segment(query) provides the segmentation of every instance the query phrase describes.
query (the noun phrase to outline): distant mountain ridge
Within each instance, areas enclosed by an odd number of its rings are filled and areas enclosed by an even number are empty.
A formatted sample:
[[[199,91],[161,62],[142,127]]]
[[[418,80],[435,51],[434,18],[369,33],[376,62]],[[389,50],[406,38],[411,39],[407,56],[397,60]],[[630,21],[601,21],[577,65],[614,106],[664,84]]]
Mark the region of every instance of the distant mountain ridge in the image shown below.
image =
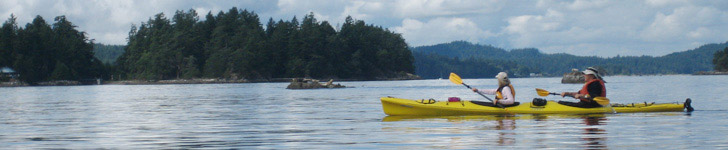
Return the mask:
[[[95,42],[93,52],[94,50],[94,57],[95,57],[100,60],[104,63],[107,64],[111,64],[115,63],[116,59],[120,56],[125,52],[124,47],[127,45],[112,45],[100,44],[96,43]]]
[[[456,41],[448,43],[440,44],[429,46],[411,47],[416,60],[416,74],[426,78],[434,78],[432,70],[451,70],[462,67],[454,66],[437,68],[437,65],[419,66],[417,64],[424,64],[418,61],[433,61],[434,55],[437,55],[452,59],[444,62],[451,63],[455,60],[464,61],[469,61],[472,63],[476,60],[483,62],[489,62],[483,64],[465,64],[467,65],[486,66],[494,66],[493,63],[515,63],[515,65],[509,65],[517,68],[496,68],[521,77],[527,76],[531,73],[547,76],[559,76],[573,68],[583,69],[587,67],[596,67],[605,70],[605,74],[612,75],[618,74],[625,75],[675,74],[690,74],[699,71],[708,71],[713,70],[712,58],[715,52],[728,47],[728,42],[713,44],[707,44],[694,49],[680,52],[676,52],[666,55],[657,57],[649,56],[619,56],[607,58],[592,56],[577,56],[563,53],[549,54],[545,54],[534,48],[517,49],[509,50],[488,45],[480,45],[462,41]],[[484,75],[477,75],[475,74],[471,77],[479,77],[492,78],[493,72],[480,72]],[[425,56],[431,56],[426,59]],[[438,72],[436,76],[440,76]]]

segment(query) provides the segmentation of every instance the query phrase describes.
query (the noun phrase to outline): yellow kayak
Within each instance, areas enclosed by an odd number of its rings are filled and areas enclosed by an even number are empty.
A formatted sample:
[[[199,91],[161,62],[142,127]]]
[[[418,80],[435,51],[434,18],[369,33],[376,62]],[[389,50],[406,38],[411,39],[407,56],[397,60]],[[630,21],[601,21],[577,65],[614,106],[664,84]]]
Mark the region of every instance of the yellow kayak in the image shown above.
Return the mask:
[[[620,104],[613,104],[609,107],[587,108],[582,108],[562,105],[554,101],[547,101],[546,105],[540,106],[533,105],[531,102],[524,103],[514,106],[504,108],[500,107],[484,106],[465,100],[457,102],[440,101],[432,100],[416,100],[388,97],[382,97],[381,100],[384,113],[391,116],[437,116],[460,115],[480,115],[503,114],[583,114],[606,113],[621,113],[644,112],[662,112],[681,111],[688,106],[688,111],[692,110],[689,99],[684,103],[664,103],[660,104],[650,103]]]

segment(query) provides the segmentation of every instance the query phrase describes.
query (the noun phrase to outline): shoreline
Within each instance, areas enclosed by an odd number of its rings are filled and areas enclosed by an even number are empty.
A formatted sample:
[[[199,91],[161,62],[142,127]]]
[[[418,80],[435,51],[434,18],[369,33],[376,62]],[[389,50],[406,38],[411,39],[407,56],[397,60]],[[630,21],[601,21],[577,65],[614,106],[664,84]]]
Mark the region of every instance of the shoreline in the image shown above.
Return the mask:
[[[694,73],[691,75],[728,75],[728,72],[711,71],[710,71],[702,71]]]
[[[177,84],[217,84],[240,83],[276,83],[291,82],[294,78],[284,78],[262,79],[251,80],[243,79],[225,79],[203,78],[196,79],[182,79],[160,80],[129,80],[107,81],[101,81],[101,84],[97,84],[93,83],[92,84],[76,82],[70,82],[65,80],[42,82],[35,85],[31,85],[23,82],[0,82],[0,87],[25,87],[48,86],[75,86],[98,85],[154,85]],[[420,78],[380,78],[376,79],[333,79],[337,82],[346,81],[390,81],[413,80],[423,80]],[[327,78],[323,79],[316,79],[324,82],[332,78]]]
[[[246,79],[228,79],[206,78],[198,78],[194,79],[182,79],[160,80],[128,80],[106,81],[101,80],[101,84],[93,84],[70,81],[65,80],[42,82],[35,85],[31,85],[23,82],[0,82],[0,87],[24,87],[47,86],[75,86],[98,85],[154,85],[177,84],[217,84],[240,83],[274,83],[291,82],[291,80],[296,78],[283,78],[261,79],[250,80]],[[432,79],[404,77],[397,77],[395,78],[386,78],[364,79],[333,79],[337,82],[356,81],[393,81],[416,80],[432,80]],[[610,75],[613,76],[653,76],[686,75],[700,76],[707,75],[728,75],[728,72],[702,71],[691,74],[661,74],[639,75]],[[524,77],[526,78],[551,78],[546,76],[541,76],[539,77]],[[315,80],[326,81],[333,78],[323,78]],[[553,76],[552,78],[559,78],[559,76]]]

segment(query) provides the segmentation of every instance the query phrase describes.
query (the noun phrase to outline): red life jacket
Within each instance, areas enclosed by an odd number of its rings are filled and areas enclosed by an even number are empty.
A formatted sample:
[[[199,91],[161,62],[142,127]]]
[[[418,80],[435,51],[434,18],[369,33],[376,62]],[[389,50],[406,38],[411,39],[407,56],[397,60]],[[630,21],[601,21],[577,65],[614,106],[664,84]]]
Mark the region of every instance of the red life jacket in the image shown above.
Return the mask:
[[[588,95],[589,94],[588,89],[588,85],[589,85],[594,82],[599,82],[602,88],[601,89],[601,95],[589,95],[589,97],[606,97],[606,88],[603,81],[598,79],[594,79],[584,84],[583,88],[579,91],[579,94],[586,95]],[[592,100],[588,99],[583,99],[583,98],[579,100],[589,102]]]

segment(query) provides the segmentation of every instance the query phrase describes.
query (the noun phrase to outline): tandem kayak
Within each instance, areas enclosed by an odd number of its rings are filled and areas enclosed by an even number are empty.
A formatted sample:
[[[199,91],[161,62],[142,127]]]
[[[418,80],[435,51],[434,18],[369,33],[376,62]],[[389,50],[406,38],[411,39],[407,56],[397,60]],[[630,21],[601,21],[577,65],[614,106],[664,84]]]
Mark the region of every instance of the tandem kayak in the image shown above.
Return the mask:
[[[436,116],[459,115],[480,115],[503,114],[583,114],[606,113],[623,113],[646,112],[677,112],[682,111],[687,108],[689,112],[693,110],[690,104],[692,100],[688,99],[683,103],[642,103],[620,104],[612,104],[608,107],[588,108],[582,108],[563,105],[555,101],[548,101],[545,105],[539,106],[535,105],[530,102],[520,104],[515,106],[505,107],[497,107],[480,105],[478,101],[469,101],[465,100],[456,102],[429,100],[417,100],[388,97],[382,97],[381,100],[384,113],[391,116]]]

